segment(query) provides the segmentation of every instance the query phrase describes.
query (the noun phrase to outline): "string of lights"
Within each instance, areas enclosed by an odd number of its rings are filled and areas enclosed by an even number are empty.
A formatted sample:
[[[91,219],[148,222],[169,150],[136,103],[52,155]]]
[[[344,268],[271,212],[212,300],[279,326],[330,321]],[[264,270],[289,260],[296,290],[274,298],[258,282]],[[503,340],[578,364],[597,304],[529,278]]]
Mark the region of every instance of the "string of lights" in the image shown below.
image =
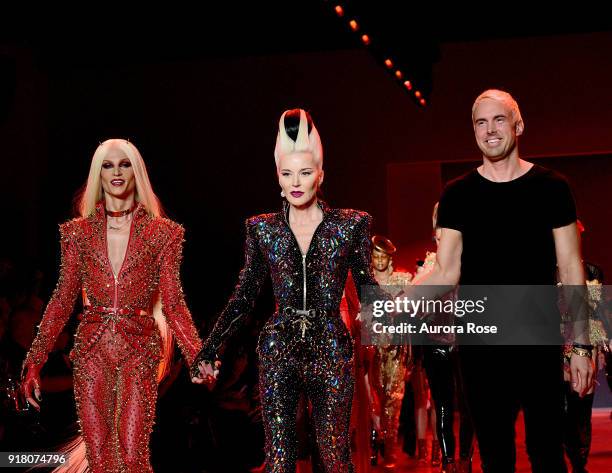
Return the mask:
[[[412,96],[416,103],[423,107],[427,107],[427,101],[423,94],[415,85],[413,80],[409,77],[407,72],[398,67],[392,58],[388,55],[384,55],[384,45],[379,44],[377,50],[383,55],[384,59],[382,62],[384,66],[392,75],[401,86]],[[372,46],[374,40],[367,32],[363,30],[355,15],[348,15],[343,5],[337,2],[330,2],[326,0],[326,3],[333,4],[333,9],[338,18],[345,21],[351,31],[358,35],[361,42],[366,48]]]

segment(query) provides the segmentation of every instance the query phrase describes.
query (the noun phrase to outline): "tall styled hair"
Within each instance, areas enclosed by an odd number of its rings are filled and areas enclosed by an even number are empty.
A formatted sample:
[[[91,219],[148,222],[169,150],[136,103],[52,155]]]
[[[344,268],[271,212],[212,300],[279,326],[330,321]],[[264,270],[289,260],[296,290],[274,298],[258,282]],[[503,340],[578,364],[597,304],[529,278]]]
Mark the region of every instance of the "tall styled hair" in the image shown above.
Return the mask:
[[[280,156],[294,153],[305,152],[311,152],[318,169],[322,169],[323,161],[323,150],[319,134],[309,113],[302,109],[297,108],[285,111],[281,116],[279,122],[279,126],[274,154],[277,169],[280,161]]]
[[[150,216],[163,216],[163,210],[158,198],[153,191],[143,159],[137,148],[129,141],[122,139],[108,139],[100,144],[94,153],[91,162],[89,173],[85,187],[82,193],[77,200],[77,211],[81,217],[86,217],[90,216],[94,213],[96,205],[103,197],[103,191],[100,178],[101,169],[104,161],[111,149],[117,148],[124,152],[131,164],[134,171],[136,186],[135,200],[143,204]]]
[[[512,96],[512,95],[505,91],[497,89],[488,89],[481,93],[475,100],[472,109],[472,117],[473,119],[476,108],[483,100],[488,99],[494,100],[505,104],[511,111],[514,123],[522,122],[524,124],[517,101]]]

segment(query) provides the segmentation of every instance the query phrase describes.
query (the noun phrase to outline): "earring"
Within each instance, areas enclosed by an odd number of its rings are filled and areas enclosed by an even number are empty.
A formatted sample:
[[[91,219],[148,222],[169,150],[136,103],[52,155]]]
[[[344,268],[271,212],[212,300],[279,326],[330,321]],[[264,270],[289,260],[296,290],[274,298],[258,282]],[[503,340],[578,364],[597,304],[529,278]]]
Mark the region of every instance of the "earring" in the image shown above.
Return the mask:
[[[280,194],[283,199],[285,196],[284,190],[283,192],[282,190]]]

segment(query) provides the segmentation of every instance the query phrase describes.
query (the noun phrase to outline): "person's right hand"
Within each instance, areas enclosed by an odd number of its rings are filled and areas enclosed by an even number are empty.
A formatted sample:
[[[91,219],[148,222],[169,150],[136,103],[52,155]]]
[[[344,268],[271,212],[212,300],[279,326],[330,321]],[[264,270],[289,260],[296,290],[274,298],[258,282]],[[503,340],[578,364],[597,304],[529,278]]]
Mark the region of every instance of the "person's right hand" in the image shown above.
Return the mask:
[[[199,373],[197,377],[192,377],[192,382],[198,384],[206,384],[210,389],[214,384],[218,376],[220,365],[221,367],[221,363],[218,359],[213,363],[207,360],[203,360],[198,363]]]
[[[40,405],[37,403],[42,401],[41,392],[41,382],[40,373],[41,367],[34,365],[26,365],[26,371],[21,383],[21,389],[24,397],[28,403],[38,410],[40,410]],[[36,401],[33,397],[33,394],[36,398]]]

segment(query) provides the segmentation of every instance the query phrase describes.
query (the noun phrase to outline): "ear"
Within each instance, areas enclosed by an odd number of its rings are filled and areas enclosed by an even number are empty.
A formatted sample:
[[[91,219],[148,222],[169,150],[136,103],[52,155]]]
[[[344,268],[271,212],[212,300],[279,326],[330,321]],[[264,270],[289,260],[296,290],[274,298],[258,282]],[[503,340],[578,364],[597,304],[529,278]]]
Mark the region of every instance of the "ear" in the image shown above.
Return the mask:
[[[318,186],[321,186],[323,182],[324,178],[324,172],[325,171],[321,170],[319,176]]]
[[[521,136],[524,130],[524,123],[522,119],[515,123],[515,132],[516,136]]]

